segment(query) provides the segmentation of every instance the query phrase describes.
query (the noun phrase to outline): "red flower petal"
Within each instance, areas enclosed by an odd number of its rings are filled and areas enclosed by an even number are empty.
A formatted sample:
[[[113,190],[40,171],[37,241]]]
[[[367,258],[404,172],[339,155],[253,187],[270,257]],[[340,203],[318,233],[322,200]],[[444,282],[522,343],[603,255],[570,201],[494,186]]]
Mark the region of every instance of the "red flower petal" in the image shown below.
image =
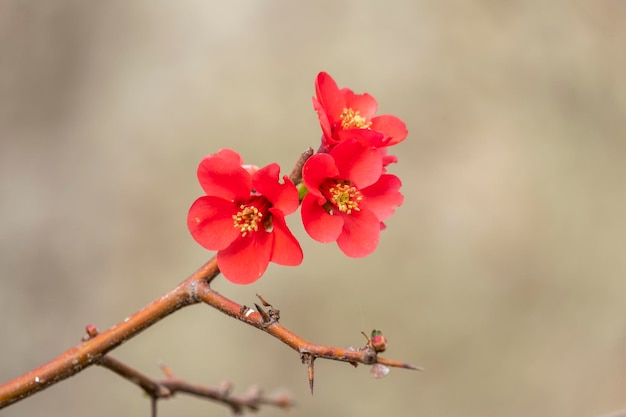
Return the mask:
[[[188,227],[194,239],[203,247],[210,250],[219,250],[227,247],[240,235],[240,231],[234,227],[232,215],[236,213],[237,209],[232,202],[224,200],[220,198],[211,196],[204,196],[197,199],[192,205],[188,213]]]
[[[299,243],[292,233],[291,233],[286,224],[283,216],[281,212],[273,208],[268,209],[272,214],[273,235],[274,235],[273,245],[271,259],[272,262],[282,265],[291,266],[295,266],[301,264],[303,257],[303,253]]]
[[[408,133],[405,123],[395,116],[389,115],[382,115],[372,118],[372,124],[370,127],[372,130],[380,132],[384,135],[386,142],[385,146],[391,146],[401,142],[407,137]]]
[[[325,109],[316,97],[312,97],[314,109],[318,115],[319,122],[323,132],[324,138],[332,138],[332,132],[331,123]]]
[[[251,175],[231,158],[223,158],[214,154],[205,158],[200,162],[197,173],[200,184],[207,195],[220,197],[226,200],[232,200],[244,198],[249,196],[252,185]]]
[[[288,215],[296,211],[299,206],[299,199],[298,192],[295,186],[287,176],[283,177],[284,183],[279,183],[279,176],[280,166],[275,163],[258,170],[252,177],[252,185],[255,190],[266,197],[274,207],[280,210],[284,215]]]
[[[220,158],[228,160],[241,167],[244,163],[243,159],[240,155],[240,154],[235,151],[231,149],[226,148],[222,148],[215,154],[213,155],[220,157]]]
[[[340,173],[335,163],[335,159],[329,154],[319,153],[312,156],[308,159],[303,167],[303,181],[309,192],[309,193],[319,197],[323,197],[319,189],[322,182],[328,178],[334,178]]]
[[[378,108],[378,104],[374,97],[367,93],[361,94],[355,94],[352,90],[346,89],[342,89],[345,99],[345,107],[350,108],[356,112],[357,110],[360,116],[370,121],[375,114]]]
[[[366,207],[374,213],[381,222],[393,215],[395,208],[402,204],[404,198],[402,194],[398,191],[402,185],[400,179],[394,175],[386,174],[381,176],[377,182],[371,186],[360,190],[364,198],[363,202]]]
[[[265,232],[256,232],[237,239],[227,248],[218,252],[217,257],[218,266],[223,275],[231,282],[238,284],[249,284],[259,279],[267,268],[270,260],[272,248],[272,234]]]
[[[363,257],[372,253],[376,248],[378,244],[380,235],[380,223],[374,214],[368,210],[362,210],[357,212],[353,211],[350,215],[341,215],[344,220],[343,230],[337,241],[338,246],[347,256],[355,258]]]
[[[383,170],[382,157],[375,148],[363,146],[357,139],[351,139],[341,143],[334,147],[330,154],[334,158],[336,166],[339,170],[339,177],[342,179],[349,179],[358,188],[366,187],[376,182],[380,176]]]
[[[397,163],[398,162],[398,158],[394,155],[388,154],[385,152],[382,153],[383,163],[383,167],[385,167],[385,168],[389,165],[393,163]],[[381,148],[378,150],[385,150],[388,148]]]
[[[317,77],[316,82],[316,95],[319,102],[325,111],[331,123],[338,120],[346,105],[343,95],[341,94],[337,85],[331,76],[324,72],[320,72]]]
[[[301,212],[302,221],[306,231],[315,240],[324,243],[336,241],[342,231],[344,220],[342,216],[329,214],[320,203],[322,204],[326,202],[325,198],[320,198],[310,193],[303,198]]]
[[[336,132],[336,136],[339,143],[351,139],[356,139],[365,146],[369,146],[379,148],[386,146],[389,141],[388,138],[385,138],[384,134],[380,132],[368,129],[352,128],[354,129],[346,129]]]

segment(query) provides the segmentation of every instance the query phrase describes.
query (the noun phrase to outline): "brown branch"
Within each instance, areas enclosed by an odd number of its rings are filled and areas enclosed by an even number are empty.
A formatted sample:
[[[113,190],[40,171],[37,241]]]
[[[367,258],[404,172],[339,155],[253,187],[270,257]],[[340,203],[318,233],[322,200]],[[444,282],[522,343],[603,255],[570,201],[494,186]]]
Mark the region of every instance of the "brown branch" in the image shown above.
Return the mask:
[[[166,365],[160,365],[167,378],[158,380],[150,378],[124,363],[106,354],[97,364],[121,376],[141,388],[152,399],[153,414],[156,415],[155,410],[157,400],[171,397],[177,393],[185,393],[212,400],[227,406],[236,414],[242,414],[245,410],[256,411],[263,405],[269,405],[287,409],[294,405],[292,401],[286,394],[273,397],[265,397],[260,389],[254,386],[250,387],[246,393],[238,396],[231,395],[232,384],[224,383],[215,388],[192,384],[176,377]]]
[[[105,354],[160,320],[181,308],[198,302],[195,296],[197,283],[215,276],[219,273],[215,256],[197,271],[171,291],[161,297],[131,316],[109,329],[71,348],[56,358],[41,366],[0,386],[0,409],[25,398],[69,377],[98,362]]]
[[[310,385],[313,386],[313,363],[315,358],[323,358],[347,362],[356,365],[360,363],[368,365],[381,364],[387,366],[418,370],[422,369],[407,363],[378,357],[377,352],[370,343],[361,348],[344,348],[313,344],[279,324],[279,312],[260,297],[262,304],[270,309],[267,313],[258,306],[259,312],[232,301],[211,289],[210,283],[219,273],[215,256],[197,271],[171,291],[113,327],[99,334],[92,325],[87,328],[88,337],[80,344],[71,348],[50,362],[0,386],[0,409],[21,400],[71,376],[94,364],[101,362],[107,353],[148,327],[183,307],[203,301],[224,313],[272,335],[301,354],[301,359],[309,365]],[[149,384],[141,387],[148,391],[158,388]],[[182,386],[176,386],[176,390],[183,391]],[[175,383],[170,380],[169,384]]]
[[[204,282],[198,282],[197,295],[200,300],[214,307],[225,314],[270,334],[300,353],[302,361],[308,366],[309,384],[313,392],[313,363],[316,358],[321,358],[347,362],[355,366],[360,363],[367,365],[381,364],[389,367],[393,367],[416,370],[424,370],[422,368],[400,361],[379,357],[376,351],[369,341],[363,348],[346,348],[320,345],[309,342],[278,323],[278,310],[273,309],[262,297],[258,297],[271,308],[267,313],[255,304],[259,312],[245,306],[241,305],[221,295]]]
[[[114,358],[109,355],[104,355],[97,364],[113,372],[138,386],[149,396],[156,399],[163,398],[167,398],[173,395],[173,392],[165,386],[145,375],[133,368],[117,359]]]
[[[312,156],[314,152],[313,148],[309,147],[305,152],[303,152],[297,161],[289,176],[290,180],[297,186],[302,180],[302,169],[306,161]]]

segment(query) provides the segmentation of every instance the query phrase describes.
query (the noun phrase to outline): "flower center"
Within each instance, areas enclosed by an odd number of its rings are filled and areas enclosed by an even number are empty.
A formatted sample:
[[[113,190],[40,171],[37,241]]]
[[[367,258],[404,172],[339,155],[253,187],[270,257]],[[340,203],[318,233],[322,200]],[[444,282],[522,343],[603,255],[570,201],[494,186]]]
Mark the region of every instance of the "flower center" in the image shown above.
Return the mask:
[[[372,125],[371,121],[367,121],[366,118],[361,116],[359,111],[355,111],[351,108],[344,108],[344,109],[341,115],[341,125],[342,129],[350,129],[354,128],[367,129]]]
[[[240,229],[242,237],[244,237],[251,232],[257,232],[261,227],[263,231],[271,227],[271,218],[268,211],[269,205],[267,201],[258,198],[247,203],[243,203],[239,205],[240,210],[232,216],[235,228]]]
[[[347,214],[351,214],[353,210],[356,211],[360,211],[359,204],[363,197],[359,190],[350,183],[350,181],[336,180],[330,180],[323,189],[325,195],[328,201],[338,208],[339,211]]]

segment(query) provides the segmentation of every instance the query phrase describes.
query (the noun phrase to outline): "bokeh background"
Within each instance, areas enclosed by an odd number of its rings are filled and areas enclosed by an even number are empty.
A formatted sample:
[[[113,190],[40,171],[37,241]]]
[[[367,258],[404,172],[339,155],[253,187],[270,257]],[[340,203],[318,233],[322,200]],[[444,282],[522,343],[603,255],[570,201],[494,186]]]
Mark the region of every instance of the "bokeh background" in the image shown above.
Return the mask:
[[[361,332],[380,327],[389,339],[388,356],[425,366],[425,373],[394,370],[381,381],[370,377],[367,368],[326,361],[316,363],[316,395],[309,395],[306,374],[297,354],[272,338],[203,306],[190,307],[168,318],[116,350],[114,355],[152,376],[161,376],[156,363],[163,359],[179,377],[209,385],[232,380],[238,394],[252,384],[293,394],[298,406],[287,413],[264,407],[259,416],[598,416],[626,407],[626,26],[626,3],[618,0],[580,1],[309,1],[276,0],[88,2],[69,0],[50,2],[4,0],[0,12],[0,383],[38,366],[78,342],[87,323],[106,329],[176,285],[211,256],[191,239],[185,226],[188,207],[201,193],[194,173],[201,157],[225,146],[237,149],[248,162],[263,165],[276,160],[287,172],[303,149],[318,144],[320,131],[310,100],[317,71],[328,71],[340,85],[376,96],[382,113],[394,113],[407,122],[411,136],[395,149],[401,162],[390,170],[403,178],[405,202],[389,222],[377,252],[363,260],[348,259],[334,246],[308,241],[295,215],[290,223],[303,245],[306,257],[301,268],[271,267],[262,280],[242,288],[218,279],[214,287],[229,297],[250,306],[258,291],[282,311],[282,322],[311,341],[342,346],[363,345]],[[95,367],[1,412],[2,416],[73,416],[148,415],[148,401],[138,389],[105,370]],[[185,396],[161,403],[159,416],[231,415],[225,407]]]

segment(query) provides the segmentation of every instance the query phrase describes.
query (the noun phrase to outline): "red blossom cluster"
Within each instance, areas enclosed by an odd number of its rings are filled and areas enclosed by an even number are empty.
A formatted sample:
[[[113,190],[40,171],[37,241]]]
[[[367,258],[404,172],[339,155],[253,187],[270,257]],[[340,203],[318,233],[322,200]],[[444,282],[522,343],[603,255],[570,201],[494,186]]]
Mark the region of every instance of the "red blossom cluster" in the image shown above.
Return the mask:
[[[323,243],[336,242],[342,252],[351,257],[365,257],[376,249],[384,222],[403,201],[400,178],[386,172],[387,165],[397,161],[396,157],[387,153],[388,148],[403,141],[408,133],[404,122],[392,115],[376,115],[378,102],[369,94],[356,94],[350,89],[340,88],[327,73],[321,72],[316,79],[316,95],[313,99],[314,108],[318,115],[323,134],[318,152],[308,159],[302,169],[302,184],[295,184],[286,176],[280,177],[278,164],[274,163],[262,168],[244,164],[240,155],[233,150],[223,149],[202,159],[198,168],[198,179],[206,195],[199,198],[192,204],[188,216],[188,227],[194,239],[206,249],[217,251],[217,260],[220,270],[229,281],[240,284],[249,284],[261,277],[270,262],[291,266],[299,265],[304,257],[299,243],[286,225],[285,216],[294,213],[301,204],[301,217],[306,232],[315,240]]]

